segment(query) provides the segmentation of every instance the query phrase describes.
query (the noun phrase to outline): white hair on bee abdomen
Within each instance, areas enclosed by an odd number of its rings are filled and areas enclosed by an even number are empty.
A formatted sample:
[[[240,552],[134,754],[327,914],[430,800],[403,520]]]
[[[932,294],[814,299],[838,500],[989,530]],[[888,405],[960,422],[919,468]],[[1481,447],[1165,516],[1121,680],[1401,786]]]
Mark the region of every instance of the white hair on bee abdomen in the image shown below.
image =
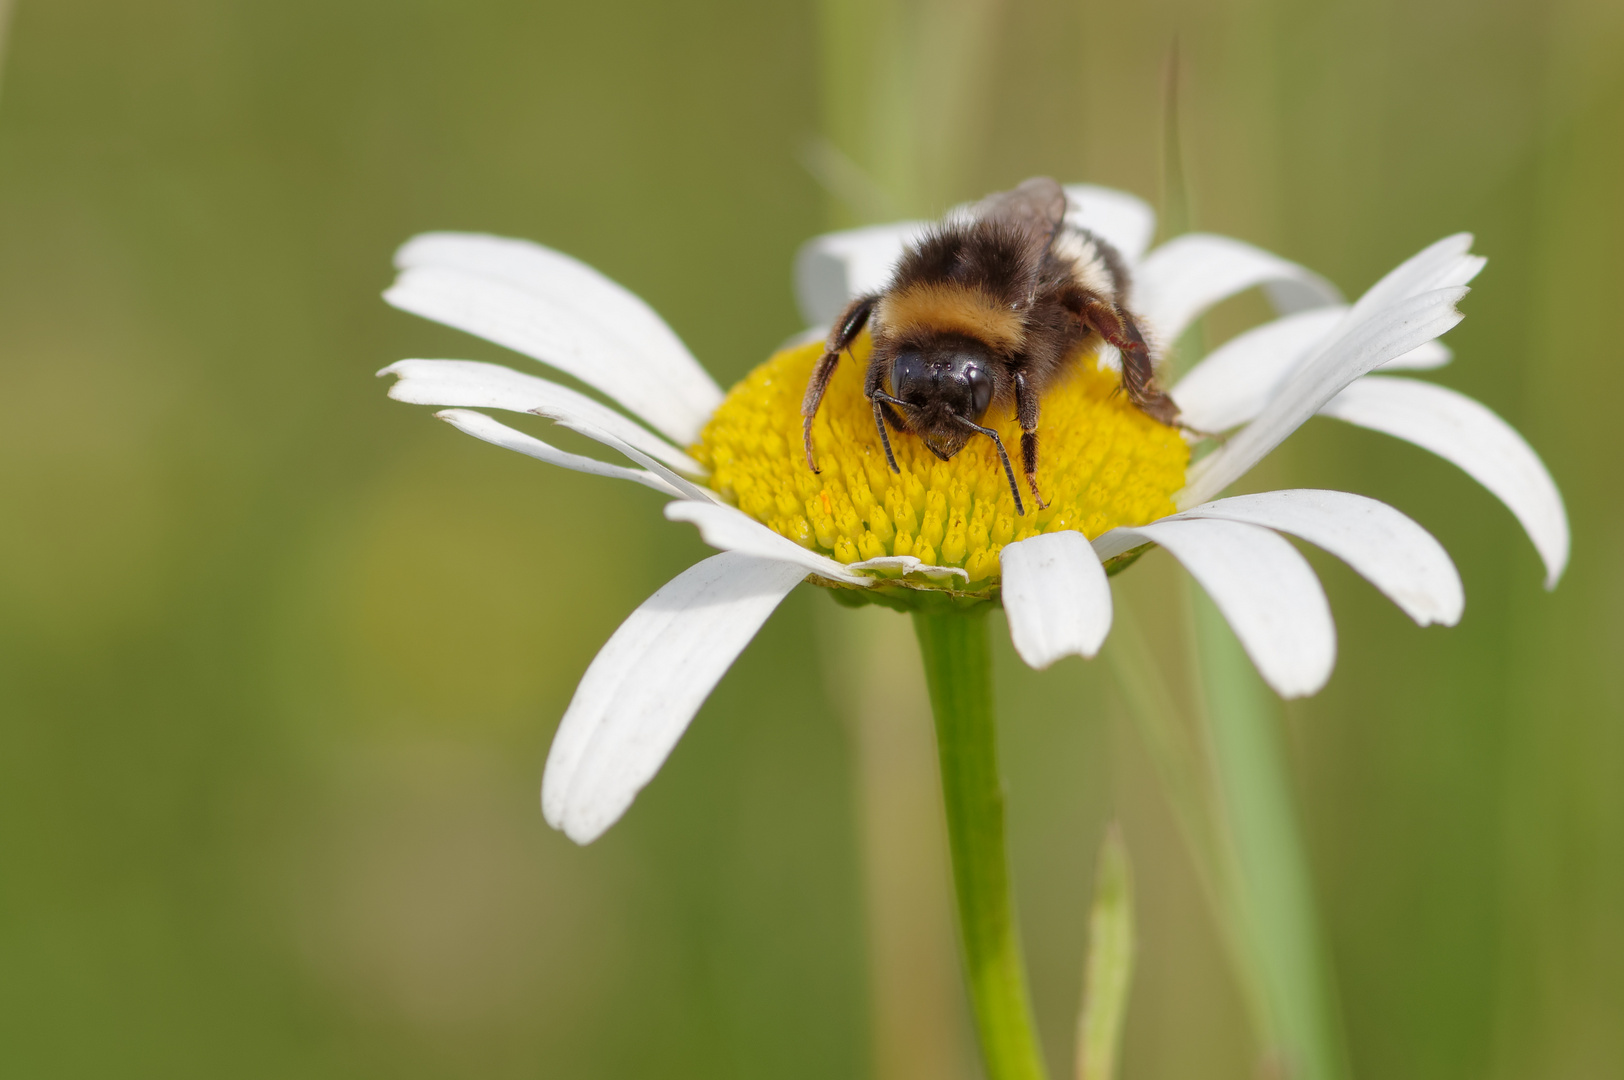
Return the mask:
[[[1129,308],[1131,280],[1124,280],[1119,291],[1116,279],[1101,249],[1103,243],[1087,231],[1065,224],[1056,234],[1051,250],[1057,255],[1071,260],[1075,266],[1074,278],[1080,286],[1110,299],[1121,307]],[[1145,339],[1148,350],[1154,360],[1159,361],[1164,355],[1163,343],[1152,326],[1140,320],[1138,325]],[[1098,364],[1102,369],[1121,372],[1121,360],[1119,350],[1108,344],[1102,344],[1098,356]]]
[[[1087,232],[1065,225],[1056,234],[1052,247],[1053,253],[1074,262],[1074,279],[1084,288],[1120,303],[1125,299],[1119,296],[1115,281],[1097,240]]]

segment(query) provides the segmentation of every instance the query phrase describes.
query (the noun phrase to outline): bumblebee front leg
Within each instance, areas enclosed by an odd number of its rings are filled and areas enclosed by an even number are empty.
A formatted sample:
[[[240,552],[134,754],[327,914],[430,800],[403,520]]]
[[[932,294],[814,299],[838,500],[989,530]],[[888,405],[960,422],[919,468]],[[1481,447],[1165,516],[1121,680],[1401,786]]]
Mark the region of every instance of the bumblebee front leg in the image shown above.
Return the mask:
[[[1176,423],[1179,411],[1172,399],[1157,386],[1153,362],[1145,338],[1131,315],[1100,297],[1093,295],[1083,295],[1077,299],[1079,314],[1086,325],[1097,332],[1122,354],[1122,384],[1134,405],[1159,422],[1170,425]]]
[[[1022,429],[1021,448],[1024,474],[1038,508],[1046,509],[1048,505],[1042,498],[1037,485],[1035,476],[1038,462],[1038,447],[1037,430],[1040,403],[1038,394],[1031,389],[1024,372],[1017,372],[1014,378],[1016,417]],[[1021,513],[1020,500],[1016,495],[1017,514]]]
[[[853,300],[834,324],[825,345],[825,351],[815,366],[807,386],[801,409],[803,420],[803,439],[806,461],[812,472],[820,472],[815,460],[812,438],[812,426],[827,387],[832,377],[841,352],[846,351],[867,324],[878,296],[870,294]]]

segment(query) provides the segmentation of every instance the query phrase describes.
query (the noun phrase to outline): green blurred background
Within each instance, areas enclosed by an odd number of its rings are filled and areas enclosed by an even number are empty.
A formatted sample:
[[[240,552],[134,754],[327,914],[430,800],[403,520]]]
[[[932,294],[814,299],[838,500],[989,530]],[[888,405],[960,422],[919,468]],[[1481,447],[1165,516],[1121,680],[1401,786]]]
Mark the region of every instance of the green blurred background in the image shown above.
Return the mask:
[[[669,766],[604,841],[579,850],[542,824],[535,797],[550,734],[593,651],[648,592],[704,553],[691,528],[663,523],[653,493],[545,468],[470,440],[385,397],[373,371],[406,355],[524,361],[383,306],[392,249],[417,230],[458,227],[534,238],[588,260],[651,301],[725,385],[797,328],[788,270],[796,245],[839,215],[801,160],[825,122],[828,22],[812,4],[394,0],[21,0],[10,27],[0,109],[0,996],[0,1073],[20,1077],[971,1077],[938,853],[876,901],[885,843],[933,833],[926,722],[901,618],[843,612],[808,588],[794,594],[707,704]],[[1433,238],[1470,228],[1489,257],[1439,380],[1483,399],[1528,435],[1563,487],[1575,531],[1573,567],[1554,596],[1510,514],[1452,467],[1383,437],[1322,422],[1296,437],[1255,483],[1348,487],[1392,501],[1434,531],[1458,560],[1470,601],[1460,629],[1420,631],[1342,566],[1318,560],[1340,625],[1340,667],[1326,692],[1286,710],[1297,786],[1357,1075],[1393,1079],[1624,1076],[1624,517],[1617,432],[1624,381],[1616,325],[1624,274],[1624,11],[1614,0],[1006,2],[989,6],[983,65],[918,75],[974,91],[952,115],[959,155],[930,173],[939,206],[1044,172],[1160,196],[1162,65],[1175,35],[1182,43],[1184,148],[1196,222],[1303,260],[1354,293]],[[1245,1019],[1170,818],[1102,663],[1027,672],[996,633],[1016,872],[1040,1016],[1057,1076],[1066,1075],[1092,859],[1105,820],[1121,817],[1140,878],[1142,957],[1125,1054],[1129,1078],[1251,1075]],[[1153,556],[1121,582],[1149,633],[1166,633],[1177,570]],[[897,926],[921,936],[900,999],[926,1018],[896,1021]],[[1220,329],[1261,313],[1247,297],[1217,314]],[[851,77],[887,67],[880,48]]]

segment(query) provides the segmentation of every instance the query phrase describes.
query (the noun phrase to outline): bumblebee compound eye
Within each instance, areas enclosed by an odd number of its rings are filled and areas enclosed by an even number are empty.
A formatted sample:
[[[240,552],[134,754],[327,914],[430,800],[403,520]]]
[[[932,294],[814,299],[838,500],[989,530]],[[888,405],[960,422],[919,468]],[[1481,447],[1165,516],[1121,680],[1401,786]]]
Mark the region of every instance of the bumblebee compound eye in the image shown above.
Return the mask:
[[[903,351],[892,360],[891,377],[893,392],[896,397],[911,404],[922,404],[929,398],[935,379],[930,365],[917,351]]]
[[[953,369],[954,380],[962,384],[967,392],[962,400],[969,410],[961,409],[960,415],[974,422],[978,422],[990,406],[993,393],[993,381],[981,357],[961,355],[955,357]]]

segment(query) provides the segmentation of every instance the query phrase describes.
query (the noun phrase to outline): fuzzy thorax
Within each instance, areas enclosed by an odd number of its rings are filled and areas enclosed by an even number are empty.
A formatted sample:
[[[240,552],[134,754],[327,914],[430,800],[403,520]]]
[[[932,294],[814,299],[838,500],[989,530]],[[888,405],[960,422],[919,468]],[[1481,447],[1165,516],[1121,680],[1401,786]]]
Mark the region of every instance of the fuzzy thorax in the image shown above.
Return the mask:
[[[802,452],[800,406],[811,370],[823,350],[820,342],[788,349],[773,356],[735,386],[704,429],[692,455],[711,469],[711,486],[746,513],[803,546],[847,563],[890,555],[912,555],[927,564],[964,568],[970,587],[996,582],[1003,545],[1041,533],[1072,529],[1094,538],[1114,527],[1141,525],[1175,511],[1171,495],[1184,486],[1189,450],[1179,433],[1138,411],[1118,389],[1118,375],[1097,369],[1092,355],[1081,358],[1071,374],[1049,390],[1042,403],[1038,484],[1049,507],[1019,516],[991,439],[974,438],[949,462],[938,461],[914,434],[892,433],[899,474],[890,472],[862,386],[872,341],[865,332],[840,362],[812,430],[820,474],[810,472]],[[985,419],[1014,453],[1021,439],[1018,424],[1010,417],[989,414]]]

